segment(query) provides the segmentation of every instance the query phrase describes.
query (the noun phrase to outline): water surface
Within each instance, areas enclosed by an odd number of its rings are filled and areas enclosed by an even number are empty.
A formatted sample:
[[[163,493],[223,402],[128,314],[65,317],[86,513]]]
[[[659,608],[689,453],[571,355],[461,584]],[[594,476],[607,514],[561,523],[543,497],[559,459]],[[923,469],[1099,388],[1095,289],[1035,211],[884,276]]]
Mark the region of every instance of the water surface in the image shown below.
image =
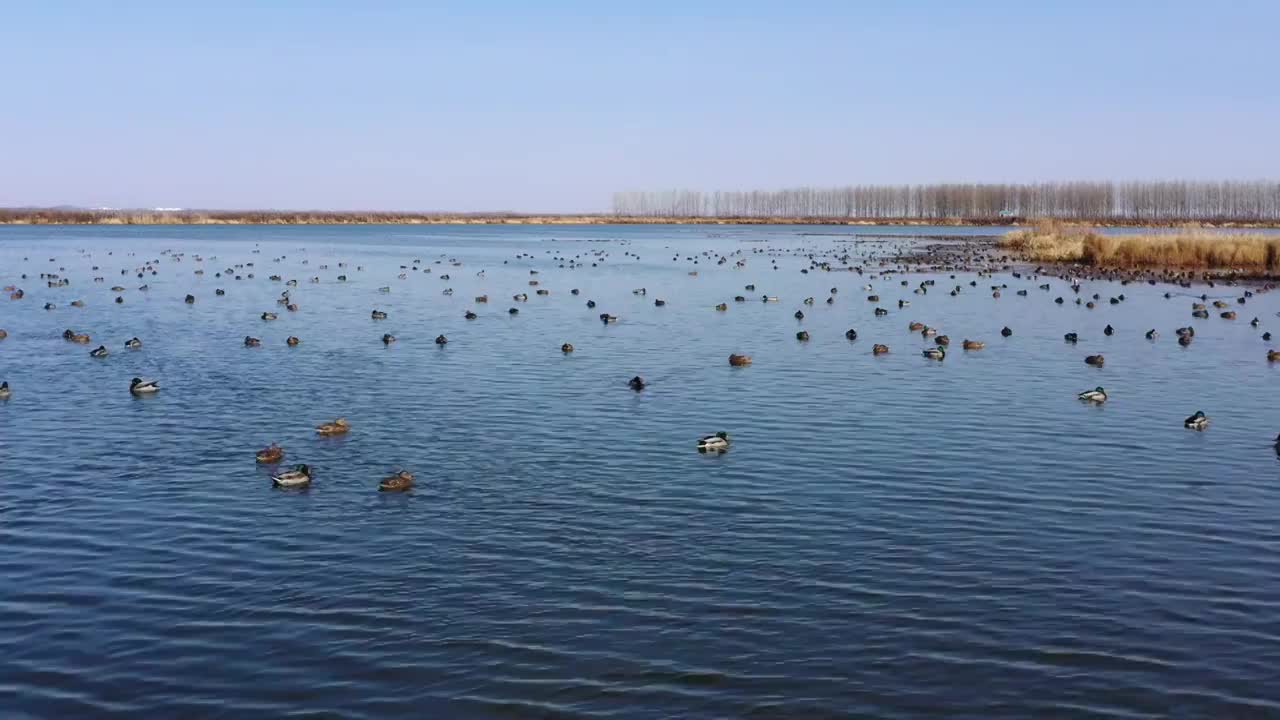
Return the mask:
[[[908,241],[857,240],[840,232],[982,234],[988,229],[835,228],[821,236],[811,227],[0,227],[0,284],[26,288],[23,301],[0,300],[0,375],[15,391],[0,409],[0,707],[15,717],[455,717],[459,718],[1280,717],[1280,484],[1273,442],[1280,425],[1262,331],[1280,331],[1280,294],[1261,294],[1236,307],[1242,289],[1083,283],[1103,301],[1088,311],[1061,279],[856,273],[809,271],[809,254],[886,252]],[[316,472],[307,492],[276,491],[252,453],[273,440]],[[945,362],[926,360],[912,319],[938,327],[954,341]],[[1192,293],[1228,299],[1241,319],[1191,319]],[[414,470],[419,487],[408,495],[378,494],[377,480],[397,466]],[[698,455],[695,438],[722,429],[733,435],[727,455]],[[277,307],[275,273],[298,280],[293,314]],[[345,438],[316,438],[311,427],[340,415],[354,426]],[[146,399],[127,393],[131,376],[158,377],[164,390]],[[1081,405],[1075,393],[1102,384],[1112,397],[1103,407]],[[1207,432],[1184,430],[1181,419],[1201,408],[1213,419]],[[63,341],[64,328],[93,334],[89,347]],[[1195,343],[1179,348],[1173,329],[1194,325]],[[41,271],[70,277],[71,287],[46,288]],[[730,352],[752,353],[754,366],[729,368]],[[157,275],[138,279],[132,270],[155,258]],[[961,352],[962,338],[985,340],[985,351]],[[251,261],[237,281],[214,272]],[[638,373],[652,384],[640,394],[625,386]],[[101,342],[113,353],[98,361],[87,353]],[[1101,370],[1081,361],[1104,352]]]

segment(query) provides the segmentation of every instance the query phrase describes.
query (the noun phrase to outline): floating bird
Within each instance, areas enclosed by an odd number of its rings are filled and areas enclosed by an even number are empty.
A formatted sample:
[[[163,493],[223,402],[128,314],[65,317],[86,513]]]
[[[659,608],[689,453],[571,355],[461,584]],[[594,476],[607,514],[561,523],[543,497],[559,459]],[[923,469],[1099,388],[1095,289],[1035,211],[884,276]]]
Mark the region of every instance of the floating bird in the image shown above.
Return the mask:
[[[937,360],[944,360],[946,355],[946,350],[944,346],[940,345],[939,346],[923,350],[922,355],[927,358]]]
[[[184,302],[187,304],[194,304],[195,300],[194,296],[190,294],[185,296]]]
[[[138,337],[134,337],[124,343],[127,349],[138,349],[142,347],[142,342]]]
[[[618,319],[616,316],[611,315],[607,313],[604,313],[599,316],[601,321],[606,324],[612,323],[616,323]]]
[[[277,319],[277,314],[269,312],[263,312],[261,315],[261,319],[265,321],[272,321]]]
[[[284,456],[284,450],[278,444],[273,442],[272,444],[256,453],[256,462],[262,464],[275,464],[280,462]]]
[[[402,492],[410,490],[412,488],[414,476],[410,472],[403,470],[402,470],[382,479],[379,484],[379,492]]]
[[[339,417],[331,422],[323,423],[316,427],[317,434],[324,435],[333,435],[344,434],[348,432],[350,428],[348,421],[344,418]]]
[[[574,350],[574,346],[568,342],[562,344],[561,349],[562,353],[572,353]]]
[[[435,338],[435,344],[440,345],[444,345],[448,343],[448,339],[445,335],[441,334]]]
[[[1207,417],[1203,411],[1197,411],[1195,414],[1189,417],[1184,420],[1184,427],[1197,430],[1202,430],[1206,428],[1209,422]]]
[[[311,480],[311,472],[309,466],[305,464],[300,464],[293,467],[293,469],[280,473],[271,475],[274,486],[292,488],[305,486],[310,484]]]
[[[383,311],[377,310],[376,309],[371,312],[371,319],[376,320],[381,320],[387,318],[387,313]]]
[[[1002,328],[1001,333],[1002,337],[1008,337],[1012,336],[1013,332],[1010,328],[1006,326],[1006,327]]]
[[[396,337],[389,333],[385,333],[381,339],[384,345],[389,345],[394,342],[396,342]]]
[[[1093,366],[1103,366],[1105,361],[1103,356],[1099,354],[1100,355],[1093,355],[1087,356],[1084,360],[1086,364]]]
[[[873,355],[886,354],[890,351],[888,346],[883,344],[875,344],[872,349]]]
[[[985,348],[985,343],[980,341],[965,339],[962,344],[963,350],[980,350]]]
[[[295,336],[289,336],[286,341],[287,346],[294,347],[300,344],[300,339]]]
[[[851,329],[846,330],[845,336],[847,340],[853,341],[857,339],[858,335],[855,329]]]
[[[810,337],[809,333],[806,331],[800,331],[796,333],[796,339],[799,341],[809,341]]]
[[[646,382],[639,376],[635,376],[628,383],[629,387],[637,392],[643,390],[646,386]]]
[[[100,345],[99,347],[94,349],[95,350],[90,351],[90,356],[96,358],[101,358],[106,357],[110,354],[105,345]]]
[[[731,354],[729,357],[729,364],[734,367],[751,365],[753,361],[752,357],[750,355],[738,354]]]
[[[728,433],[724,432],[718,432],[713,435],[704,436],[698,440],[697,446],[698,452],[722,452],[728,449],[730,443]]]
[[[130,392],[135,395],[142,394],[151,394],[159,391],[158,381],[139,378],[136,377],[131,380],[130,388]]]
[[[4,381],[0,383],[0,399],[9,399],[12,393],[8,381]]]
[[[1069,332],[1064,335],[1064,340],[1069,343],[1073,343],[1073,344],[1078,342],[1078,337],[1077,333],[1073,332]]]
[[[1094,389],[1085,391],[1078,394],[1078,400],[1099,403],[1105,402],[1109,397],[1103,387],[1099,386]]]
[[[1149,340],[1156,340],[1159,336],[1159,334],[1154,328],[1146,332],[1145,337]]]

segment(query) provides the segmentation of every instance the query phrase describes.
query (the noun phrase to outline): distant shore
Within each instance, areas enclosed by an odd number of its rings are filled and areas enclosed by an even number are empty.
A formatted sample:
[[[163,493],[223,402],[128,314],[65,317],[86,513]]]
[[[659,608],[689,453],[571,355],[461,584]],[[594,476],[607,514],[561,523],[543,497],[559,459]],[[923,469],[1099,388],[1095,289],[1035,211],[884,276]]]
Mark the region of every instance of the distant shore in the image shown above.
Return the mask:
[[[355,225],[378,224],[467,225],[785,225],[1005,227],[1027,225],[1030,219],[1011,217],[881,218],[754,216],[711,217],[699,216],[665,216],[596,214],[446,213],[283,211],[153,211],[42,209],[0,209],[0,225]],[[1067,219],[1063,223],[1103,227],[1177,227],[1192,222],[1204,228],[1280,228],[1280,223],[1223,218],[1208,221],[1183,219],[1157,220]]]

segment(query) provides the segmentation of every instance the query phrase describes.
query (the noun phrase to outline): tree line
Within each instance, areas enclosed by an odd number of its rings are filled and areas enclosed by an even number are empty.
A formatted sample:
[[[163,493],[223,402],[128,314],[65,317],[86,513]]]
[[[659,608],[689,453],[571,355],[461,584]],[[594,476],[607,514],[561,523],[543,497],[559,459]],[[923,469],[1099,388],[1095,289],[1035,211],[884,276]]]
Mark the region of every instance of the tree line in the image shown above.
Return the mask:
[[[994,220],[1004,217],[1029,218],[1055,218],[1092,221],[1165,222],[1192,221],[1270,222],[1280,220],[1280,181],[1186,181],[1159,181],[1095,182],[1089,181],[1007,184],[955,183],[910,185],[863,185],[829,188],[808,187],[774,190],[704,192],[691,190],[617,192],[613,196],[612,212],[622,216],[649,217],[761,217],[940,220],[949,219]]]

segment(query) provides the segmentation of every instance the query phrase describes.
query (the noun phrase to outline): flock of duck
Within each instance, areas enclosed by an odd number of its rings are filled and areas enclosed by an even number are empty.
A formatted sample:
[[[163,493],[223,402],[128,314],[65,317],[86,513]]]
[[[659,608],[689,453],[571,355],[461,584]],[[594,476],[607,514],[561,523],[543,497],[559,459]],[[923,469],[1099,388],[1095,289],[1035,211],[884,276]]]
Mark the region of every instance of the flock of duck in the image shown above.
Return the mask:
[[[996,258],[980,244],[964,243],[958,246],[945,244],[911,248],[910,254],[875,257],[873,251],[857,255],[842,247],[827,258],[813,252],[803,253],[809,261],[801,273],[844,271],[886,279],[913,271],[940,273],[973,272],[978,278],[991,277],[997,271],[1011,272],[1015,280],[1025,277],[1007,258]],[[1167,273],[1162,276],[1114,270],[1078,275],[1075,269],[1036,268],[1031,277],[1058,277],[1068,282],[1076,297],[1074,302],[1092,309],[1103,300],[1097,293],[1090,298],[1081,297],[1082,280],[1112,280],[1122,283],[1164,281],[1190,288],[1193,278],[1185,274]],[[285,449],[274,443],[256,453],[256,463],[277,467],[271,476],[274,485],[284,488],[304,488],[312,482],[313,471],[309,464],[284,465]],[[772,248],[744,248],[730,254],[707,252],[685,256],[686,263],[712,262],[744,268],[750,255],[772,257],[772,270],[779,270],[777,259],[785,254]],[[920,351],[924,359],[945,362],[952,340],[924,323],[913,321],[906,326],[909,332],[918,333],[933,345]],[[573,255],[550,250],[546,251],[561,268],[597,267],[609,258],[608,251],[599,250]],[[379,492],[406,492],[414,487],[414,475],[406,470],[398,469],[378,482]],[[704,453],[724,453],[731,443],[727,432],[719,432],[698,438],[695,449]],[[299,311],[290,291],[299,282],[274,273],[269,280],[286,285],[276,301],[289,312]],[[153,395],[161,390],[158,380],[134,376],[129,383],[129,392],[136,396]],[[254,263],[248,262],[214,272],[216,278],[254,279]],[[320,437],[348,434],[352,425],[343,417],[315,426]],[[123,276],[134,272],[139,279],[158,274],[162,259],[156,258],[120,272]],[[1079,401],[1097,405],[1108,401],[1108,393],[1100,386],[1077,393]],[[60,267],[58,273],[41,272],[38,277],[51,288],[69,287],[71,281],[62,275],[66,268]],[[900,286],[920,296],[935,290],[937,281],[929,278],[911,287],[907,280],[900,280]],[[889,315],[872,284],[862,286],[877,316]],[[1198,411],[1184,420],[1184,427],[1204,431],[1210,420],[1204,412]],[[1207,294],[1201,294],[1192,305],[1192,317],[1209,318]],[[1236,301],[1241,306],[1257,293],[1274,289],[1269,282],[1241,292]],[[67,329],[61,334],[66,341],[91,345],[90,334]],[[433,273],[417,259],[401,267],[400,279],[406,279],[409,272]],[[727,358],[731,367],[744,367],[753,364],[752,356],[735,352]],[[1236,320],[1237,314],[1221,299],[1212,302],[1223,320]],[[1183,327],[1176,330],[1179,344],[1187,346],[1194,340],[1195,328]],[[540,286],[539,271],[531,269],[528,284],[542,297],[551,291]],[[984,341],[966,338],[959,345],[967,353],[985,349]],[[649,386],[643,377],[633,376],[626,384],[637,393]],[[12,300],[22,300],[27,292],[13,284],[4,288]],[[1100,368],[1106,362],[1101,353],[1084,357],[1084,363]],[[88,353],[97,360],[111,355],[106,345],[99,345]],[[123,344],[127,350],[141,350],[144,341],[134,336]],[[13,391],[6,380],[0,383],[0,401],[11,398]],[[160,254],[174,263],[180,263],[187,255],[166,250]],[[871,348],[872,355],[885,355],[891,351],[887,344],[876,343]],[[990,284],[991,297],[999,298],[1009,285]],[[124,286],[113,286],[115,304],[124,304]],[[246,347],[261,346],[261,338],[246,334],[243,342]],[[388,312],[375,308],[369,316],[375,321],[388,319]],[[279,319],[278,313],[266,310],[259,316],[264,323]],[[598,316],[605,325],[617,322],[619,317],[606,312]],[[1280,351],[1273,349],[1266,352],[1266,360],[1280,363]],[[382,334],[381,342],[387,346],[398,340],[391,332]],[[825,303],[834,305],[839,288],[831,287]],[[796,341],[808,342],[811,336],[807,330],[796,331]],[[522,291],[511,296],[516,303],[528,302],[528,294]],[[844,335],[849,342],[858,340],[857,329],[849,328]],[[965,291],[964,285],[958,284],[946,291],[953,297]],[[779,297],[766,294],[759,296],[763,303],[779,303]],[[291,334],[285,341],[290,348],[301,344],[301,340]],[[560,345],[561,353],[574,353],[573,343],[566,342]],[[1073,331],[1063,337],[1069,345],[1080,340]],[[1149,340],[1155,341],[1160,335],[1154,327],[1144,335]],[[895,301],[899,311],[911,305],[907,298]],[[726,312],[730,304],[723,302],[714,306],[715,312]],[[1124,294],[1106,300],[1113,305],[1126,301]],[[450,341],[443,333],[434,339],[441,347]],[[488,295],[475,296],[475,304],[489,303]],[[188,293],[183,300],[187,304],[197,303],[196,296]],[[535,260],[532,254],[519,253],[516,260]],[[464,320],[475,320],[478,314],[467,309]],[[796,320],[805,319],[803,308],[794,312]],[[1212,287],[1221,279],[1200,278]],[[1001,336],[1010,337],[1014,331],[1004,326]],[[661,297],[653,302],[656,308],[667,305]],[[747,302],[746,295],[736,295],[733,302]],[[79,308],[86,304],[77,299],[68,305]],[[336,276],[339,283],[348,281],[345,272]],[[647,288],[633,290],[635,295],[647,295]],[[756,284],[747,284],[744,290],[755,293]],[[1115,330],[1108,324],[1103,334],[1111,336]],[[514,305],[507,312],[514,316],[521,311]],[[803,300],[805,306],[815,305],[814,297]],[[218,287],[214,296],[224,296],[227,291]],[[1028,296],[1028,289],[1017,289],[1018,296]],[[587,308],[596,308],[595,300],[586,300]],[[46,311],[57,307],[50,301],[43,306]],[[639,256],[628,250],[625,255],[639,261]],[[194,271],[197,276],[206,273],[202,265]],[[970,289],[979,287],[978,279],[969,282]],[[1050,284],[1039,284],[1039,290],[1051,290]],[[463,264],[450,258],[450,265],[457,268]],[[1064,305],[1066,298],[1059,296],[1053,302]],[[320,283],[320,276],[311,276],[310,283]],[[194,259],[198,266],[206,260],[198,255]],[[93,282],[102,283],[106,278],[96,275]],[[1250,324],[1257,328],[1261,321],[1255,317]],[[449,273],[437,275],[442,280],[449,281]],[[9,335],[0,328],[0,341]],[[1264,341],[1272,340],[1269,332],[1262,335]],[[572,288],[570,294],[577,297],[581,291]],[[144,292],[150,288],[145,284],[137,289]],[[453,289],[445,288],[444,294],[451,295]],[[378,289],[389,293],[390,285]],[[1280,453],[1280,435],[1275,444]],[[792,256],[804,252],[792,249]],[[1229,287],[1238,284],[1228,279]],[[697,269],[687,274],[697,276]]]

